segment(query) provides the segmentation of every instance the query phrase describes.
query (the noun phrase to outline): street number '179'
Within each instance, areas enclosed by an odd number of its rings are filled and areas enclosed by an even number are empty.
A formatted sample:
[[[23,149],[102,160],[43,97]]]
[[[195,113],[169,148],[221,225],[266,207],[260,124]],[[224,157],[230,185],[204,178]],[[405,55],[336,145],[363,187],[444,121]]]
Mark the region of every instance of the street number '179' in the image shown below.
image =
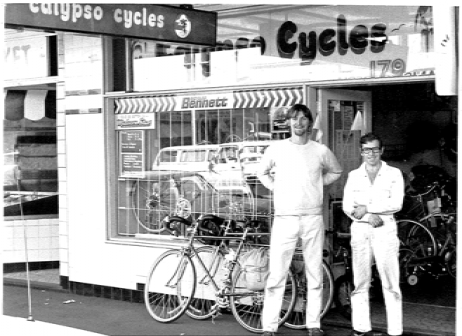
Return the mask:
[[[406,65],[404,60],[400,59],[396,59],[394,60],[385,60],[371,61],[370,64],[371,77],[378,77],[397,76],[401,76],[405,73],[406,69]]]

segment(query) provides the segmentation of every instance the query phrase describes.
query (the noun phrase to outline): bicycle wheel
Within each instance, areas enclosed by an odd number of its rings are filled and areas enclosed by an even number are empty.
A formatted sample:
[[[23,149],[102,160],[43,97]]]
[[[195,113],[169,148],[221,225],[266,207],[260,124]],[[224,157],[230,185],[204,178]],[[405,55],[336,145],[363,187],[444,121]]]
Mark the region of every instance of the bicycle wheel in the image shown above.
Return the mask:
[[[201,320],[209,318],[213,315],[212,307],[216,304],[216,296],[215,294],[218,289],[214,285],[213,281],[203,268],[205,267],[213,278],[218,278],[216,276],[221,268],[224,257],[223,253],[217,247],[209,246],[204,246],[197,249],[195,254],[192,257],[192,261],[195,267],[197,279],[196,286],[195,295],[185,313],[191,318]],[[200,264],[202,260],[203,265]],[[221,272],[219,276],[222,276]]]
[[[189,256],[178,250],[169,250],[161,255],[153,265],[149,273],[144,290],[144,298],[146,307],[149,313],[155,320],[166,323],[175,321],[184,313],[194,295],[196,280],[196,275],[194,266]]]
[[[452,250],[447,253],[445,257],[445,261],[446,267],[448,274],[454,278],[456,278],[457,266],[457,257],[456,255],[457,253],[455,248],[452,249]]]
[[[149,232],[160,233],[162,228],[161,225],[162,220],[171,212],[170,208],[160,200],[160,196],[153,190],[155,182],[139,180],[134,182],[131,188],[130,194],[131,196],[131,208],[134,216],[139,225]]]
[[[400,283],[404,284],[408,284],[412,286],[416,285],[419,280],[419,276],[421,275],[422,271],[421,267],[419,267],[417,262],[418,258],[416,256],[414,251],[408,248],[399,248],[399,261],[400,279]]]
[[[253,291],[247,290],[244,275],[244,270],[239,270],[236,277],[233,278],[233,283],[231,291],[230,302],[232,312],[238,323],[246,329],[252,332],[259,333],[263,332],[262,328],[261,317],[264,299],[264,291]],[[297,289],[295,278],[290,269],[286,281],[286,286],[283,299],[280,315],[279,325],[284,324],[294,307],[296,301]]]
[[[434,236],[428,228],[424,225],[414,220],[405,219],[397,221],[398,236],[400,240],[402,248],[407,248],[411,250],[415,253],[415,256],[420,258],[425,257],[436,256],[438,252],[437,247],[437,242]]]
[[[293,310],[289,315],[284,325],[287,327],[294,329],[306,329],[306,318],[307,296],[307,286],[304,268],[296,274],[297,284],[297,296],[295,305]],[[332,273],[329,267],[324,260],[322,264],[323,272],[323,297],[320,318],[324,317],[324,316],[330,308],[334,297],[334,281]]]
[[[352,314],[351,305],[351,294],[354,289],[353,279],[352,279],[345,275],[342,275],[335,280],[335,293],[334,298],[335,306],[338,312],[347,319],[351,321],[351,312]]]

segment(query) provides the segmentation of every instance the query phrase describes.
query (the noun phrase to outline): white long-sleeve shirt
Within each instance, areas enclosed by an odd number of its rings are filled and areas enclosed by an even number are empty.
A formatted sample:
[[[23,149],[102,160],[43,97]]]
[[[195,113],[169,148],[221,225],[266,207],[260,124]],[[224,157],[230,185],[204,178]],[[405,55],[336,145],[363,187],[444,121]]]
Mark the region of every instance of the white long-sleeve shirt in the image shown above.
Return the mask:
[[[326,146],[310,140],[305,145],[294,144],[288,138],[271,144],[266,150],[260,163],[257,175],[263,185],[274,192],[274,201],[275,215],[299,215],[322,214],[323,196],[323,185],[331,184],[341,176],[342,169],[334,155]]]
[[[394,222],[394,218],[393,214],[401,210],[404,196],[404,182],[402,174],[400,170],[387,164],[382,160],[382,164],[373,183],[372,184],[367,174],[365,162],[357,169],[350,172],[344,189],[343,206],[343,212],[353,220],[359,222],[368,222],[370,214],[378,214],[386,225],[387,222]],[[356,205],[365,205],[367,208],[367,213],[359,221],[351,215]]]

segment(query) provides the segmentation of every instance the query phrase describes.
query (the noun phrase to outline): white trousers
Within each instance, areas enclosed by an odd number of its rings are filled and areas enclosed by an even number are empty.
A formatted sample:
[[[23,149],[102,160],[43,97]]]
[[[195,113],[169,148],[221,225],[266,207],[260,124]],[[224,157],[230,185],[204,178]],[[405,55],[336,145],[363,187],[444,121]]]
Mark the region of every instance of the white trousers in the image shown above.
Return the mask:
[[[265,298],[262,316],[262,326],[264,331],[269,331],[276,332],[278,328],[278,320],[281,309],[287,275],[292,259],[295,248],[299,237],[301,238],[307,283],[307,291],[306,324],[307,328],[320,328],[320,315],[322,304],[323,284],[322,261],[322,257],[324,238],[324,227],[322,215],[305,215],[301,216],[275,216],[271,233],[269,275],[265,290]]]
[[[376,264],[382,283],[382,289],[386,308],[388,332],[389,335],[401,335],[403,331],[402,312],[402,297],[399,285],[399,263],[398,259],[399,251],[399,240],[397,236],[397,229],[395,221],[391,222],[386,222],[384,226],[378,228],[374,228],[367,223],[352,222],[351,231],[352,260],[355,290],[351,294],[352,314],[352,321],[353,329],[362,332],[366,332],[371,330],[369,295],[369,290],[371,281],[372,265],[373,260],[375,257]]]

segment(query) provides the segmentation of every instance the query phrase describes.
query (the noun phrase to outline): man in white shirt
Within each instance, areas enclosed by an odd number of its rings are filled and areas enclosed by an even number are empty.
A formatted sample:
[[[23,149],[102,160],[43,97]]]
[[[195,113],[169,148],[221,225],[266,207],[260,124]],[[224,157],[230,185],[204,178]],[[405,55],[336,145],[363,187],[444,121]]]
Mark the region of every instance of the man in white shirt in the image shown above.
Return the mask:
[[[262,316],[262,325],[265,336],[271,336],[278,330],[278,318],[280,313],[286,278],[298,238],[301,238],[308,287],[307,298],[307,318],[306,325],[309,336],[320,336],[324,334],[320,327],[320,317],[322,301],[323,280],[322,269],[322,256],[324,237],[324,227],[322,214],[323,204],[323,186],[332,183],[340,177],[342,169],[334,155],[326,146],[310,140],[310,136],[313,124],[313,118],[311,112],[305,105],[297,104],[289,109],[286,117],[289,121],[291,128],[291,138],[275,142],[268,147],[263,156],[257,174],[260,180],[266,187],[274,192],[274,220],[271,232],[269,277],[266,285],[264,306]]]
[[[380,159],[384,149],[380,138],[371,132],[361,137],[360,142],[363,164],[357,169],[350,172],[344,189],[343,210],[353,221],[351,228],[351,241],[354,281],[355,289],[351,294],[352,314],[352,336],[375,335],[382,335],[377,333],[372,333],[371,329],[369,298],[369,289],[371,281],[371,274],[372,260],[375,259],[382,283],[382,289],[385,301],[387,317],[388,335],[402,335],[402,297],[399,285],[399,240],[397,236],[397,226],[394,216],[402,207],[404,195],[404,180],[400,170],[389,165]]]

